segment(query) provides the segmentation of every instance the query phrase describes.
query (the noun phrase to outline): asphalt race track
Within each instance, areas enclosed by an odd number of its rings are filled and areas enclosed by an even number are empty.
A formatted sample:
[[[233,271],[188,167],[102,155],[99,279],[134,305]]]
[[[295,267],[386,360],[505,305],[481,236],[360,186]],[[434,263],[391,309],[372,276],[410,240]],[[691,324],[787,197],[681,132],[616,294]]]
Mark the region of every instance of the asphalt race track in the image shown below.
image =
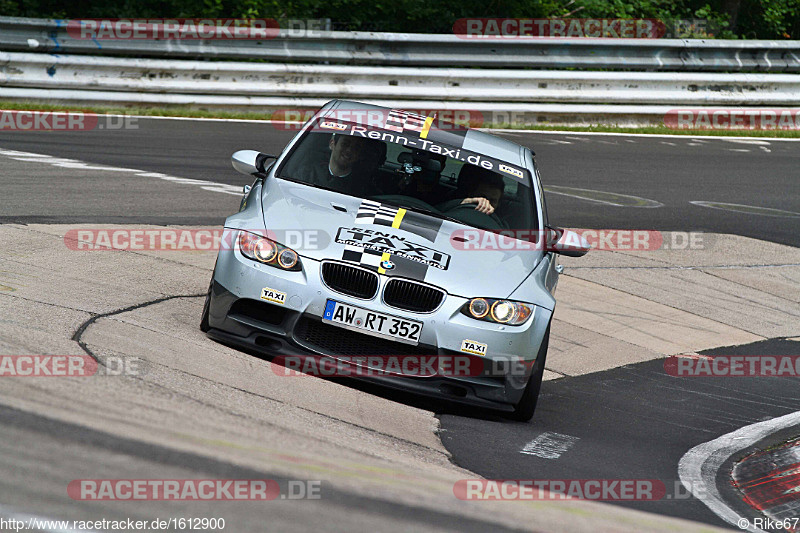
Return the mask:
[[[545,383],[536,417],[536,431],[520,431],[519,427],[490,419],[477,423],[471,418],[443,415],[443,440],[459,464],[489,479],[659,479],[665,482],[667,494],[662,500],[622,503],[642,510],[719,525],[719,519],[698,501],[687,497],[676,474],[675,466],[687,450],[701,443],[755,421],[778,417],[800,410],[800,391],[795,377],[750,379],[709,377],[681,380],[665,373],[663,360],[654,360],[603,372]],[[546,431],[580,439],[556,460],[520,452],[527,443]],[[736,348],[735,353],[743,355],[797,355],[797,342],[769,341]],[[736,500],[728,480],[723,478],[717,482]],[[734,349],[717,350],[730,356]]]
[[[797,218],[788,216],[744,217],[740,213],[697,206],[692,201],[733,203],[800,213],[800,196],[786,193],[797,189],[798,153],[796,142],[776,140],[731,140],[593,135],[559,135],[528,133],[506,133],[510,140],[534,148],[545,184],[630,195],[660,202],[664,207],[634,209],[584,201],[562,195],[549,195],[548,208],[551,222],[567,227],[645,229],[730,233],[800,247]],[[246,185],[247,178],[230,170],[230,155],[239,148],[278,153],[295,132],[286,130],[292,126],[206,121],[163,120],[138,118],[135,130],[60,132],[3,132],[2,148],[50,155],[117,167],[130,168],[228,184]],[[29,184],[15,184],[19,189],[0,208],[0,221],[15,221],[82,222],[153,222],[154,218],[180,223],[214,224],[223,221],[236,201],[204,207],[202,215],[192,208],[191,191],[169,198],[172,209],[162,209],[150,195],[120,197],[94,185],[82,188],[71,206],[43,204],[36,187]],[[58,181],[57,171],[50,177]]]
[[[488,479],[659,479],[666,485],[666,497],[657,501],[613,502],[617,506],[726,528],[735,528],[681,487],[678,464],[691,448],[743,427],[800,411],[798,378],[676,378],[665,373],[664,359],[640,360],[593,372],[545,381],[536,415],[530,424],[513,423],[486,412],[474,412],[357,384],[347,384],[358,395],[371,394],[412,409],[435,412],[441,424],[437,434],[456,465]],[[563,227],[636,229],[735,235],[800,249],[800,143],[779,140],[501,132],[497,133],[534,149],[546,189],[550,222]],[[128,224],[219,226],[239,205],[239,189],[250,181],[230,168],[230,154],[242,148],[277,154],[295,132],[289,126],[264,123],[137,118],[133,129],[77,132],[3,132],[0,136],[0,224],[94,225]],[[200,478],[255,479],[265,475],[259,468],[204,454],[174,451],[169,443],[153,444],[81,427],[79,421],[27,412],[0,401],[4,472],[23,464],[38,476],[33,484],[18,472],[0,482],[0,516],[39,500],[41,515],[77,519],[89,512],[121,513],[121,503],[64,502],[63,485],[76,478]],[[323,502],[306,502],[301,514],[286,501],[268,516],[276,530],[326,530],[334,520],[344,532],[359,527],[436,531],[536,530],[534,525],[521,527],[448,509],[419,511],[409,518],[407,505],[330,488]],[[800,286],[784,275],[793,292],[774,295],[793,317],[794,332],[779,328],[751,343],[724,342],[699,354],[760,355],[797,355],[800,318]],[[229,503],[230,531],[255,530],[265,517],[249,511],[245,503]],[[746,518],[758,516],[741,502],[721,469],[713,481],[727,505]],[[150,502],[126,514],[148,519],[157,515],[191,513],[190,504],[167,510],[163,502]],[[740,450],[742,454],[800,434],[798,424]],[[537,439],[551,439],[561,451],[549,456],[529,452]],[[199,270],[194,274],[204,279],[181,292],[182,297],[196,298],[208,275]],[[146,405],[154,389],[143,386],[141,402]],[[403,434],[402,423],[395,424],[393,437]],[[206,341],[192,329],[193,343]],[[288,478],[275,473],[272,477],[285,485]],[[80,173],[95,164],[103,171]],[[759,256],[765,266],[773,259]]]

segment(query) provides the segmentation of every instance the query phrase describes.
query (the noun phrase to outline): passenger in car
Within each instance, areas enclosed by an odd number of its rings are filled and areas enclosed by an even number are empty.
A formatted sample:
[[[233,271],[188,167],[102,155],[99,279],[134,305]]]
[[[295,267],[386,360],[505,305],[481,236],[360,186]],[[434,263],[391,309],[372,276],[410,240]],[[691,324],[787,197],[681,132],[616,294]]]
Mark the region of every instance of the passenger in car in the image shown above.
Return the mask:
[[[461,204],[476,204],[475,209],[479,212],[489,215],[493,214],[500,204],[504,193],[504,182],[501,176],[491,171],[469,164],[465,164],[459,173],[458,186],[455,195],[456,199],[445,202],[437,206],[441,211],[447,211]]]
[[[302,165],[300,172],[310,183],[355,196],[363,196],[369,192],[370,184],[369,178],[374,170],[382,163],[376,155],[383,152],[385,158],[385,146],[382,142],[345,135],[332,134],[329,141],[330,157],[313,160],[309,159],[306,164]]]
[[[504,191],[504,184],[501,177],[494,175],[493,178],[477,183],[473,190],[470,197],[465,198],[460,202],[463,204],[473,203],[477,204],[475,209],[485,214],[491,215],[499,207]]]

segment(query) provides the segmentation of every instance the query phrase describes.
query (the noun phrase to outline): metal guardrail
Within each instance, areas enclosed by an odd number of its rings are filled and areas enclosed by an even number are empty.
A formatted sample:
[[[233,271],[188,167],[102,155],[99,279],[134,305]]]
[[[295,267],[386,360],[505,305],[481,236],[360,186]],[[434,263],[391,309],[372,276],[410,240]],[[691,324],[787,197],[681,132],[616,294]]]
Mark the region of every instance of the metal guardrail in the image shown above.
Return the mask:
[[[800,76],[792,74],[716,74],[706,73],[501,70],[450,68],[421,68],[276,64],[182,60],[164,60],[0,52],[0,87],[193,95],[332,99],[340,97],[377,100],[400,98],[408,100],[471,103],[476,102],[511,103],[660,104],[691,106],[716,105],[736,106],[747,105],[783,106],[800,104]]]
[[[293,108],[317,108],[329,99],[343,97],[404,109],[465,111],[485,123],[542,123],[643,125],[663,123],[664,114],[678,107],[764,106],[772,108],[800,106],[800,42],[611,39],[473,41],[447,35],[328,32],[303,37],[290,37],[283,31],[277,38],[263,41],[141,40],[80,40],[66,35],[66,21],[0,18],[0,99],[59,101],[71,105],[172,105],[259,111]],[[223,61],[236,58],[261,59],[266,61]],[[582,71],[563,69],[585,67]]]
[[[62,54],[108,55],[181,59],[191,58],[214,59],[257,59],[276,62],[301,62],[364,65],[441,66],[496,68],[575,68],[670,71],[800,72],[800,41],[643,39],[467,39],[452,35],[357,32],[328,32],[292,38],[284,29],[275,39],[215,41],[191,40],[93,40],[72,38],[66,31],[67,21],[0,17],[0,50]]]

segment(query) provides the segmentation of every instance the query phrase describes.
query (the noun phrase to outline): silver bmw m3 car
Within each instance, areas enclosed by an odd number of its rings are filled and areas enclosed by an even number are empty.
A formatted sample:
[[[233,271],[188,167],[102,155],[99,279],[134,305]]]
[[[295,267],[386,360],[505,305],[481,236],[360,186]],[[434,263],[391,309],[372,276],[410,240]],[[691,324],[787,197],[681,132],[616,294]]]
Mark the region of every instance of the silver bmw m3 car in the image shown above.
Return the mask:
[[[354,377],[423,395],[500,411],[510,418],[527,421],[534,414],[544,370],[558,274],[556,254],[583,255],[590,245],[575,233],[548,225],[544,196],[533,154],[529,149],[493,135],[406,111],[336,100],[325,105],[301,129],[278,157],[244,149],[232,155],[233,168],[256,178],[252,186],[246,187],[239,212],[228,218],[203,311],[201,329],[216,341],[275,357],[284,367],[318,375]]]

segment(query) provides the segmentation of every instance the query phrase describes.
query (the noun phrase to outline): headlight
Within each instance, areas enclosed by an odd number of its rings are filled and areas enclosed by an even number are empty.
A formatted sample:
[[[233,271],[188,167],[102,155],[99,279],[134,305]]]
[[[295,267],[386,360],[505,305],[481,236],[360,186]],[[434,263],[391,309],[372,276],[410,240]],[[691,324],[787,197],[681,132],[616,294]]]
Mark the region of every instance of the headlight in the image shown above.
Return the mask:
[[[475,318],[480,319],[484,317],[488,314],[490,308],[488,303],[485,299],[481,298],[477,298],[470,301],[469,305],[469,309],[470,315]]]
[[[288,270],[294,267],[298,261],[298,257],[296,252],[288,248],[284,248],[280,253],[278,257],[278,262],[281,267]]]
[[[514,314],[514,307],[511,302],[503,301],[496,301],[491,308],[491,316],[494,321],[502,323],[506,323],[510,321]]]
[[[256,259],[264,263],[269,263],[277,256],[277,247],[274,242],[270,241],[267,239],[261,238],[263,239],[258,239],[253,247],[253,254]]]
[[[240,252],[249,259],[278,268],[291,271],[297,271],[301,270],[301,266],[298,255],[295,251],[267,238],[248,232],[240,231],[237,241]]]
[[[495,323],[505,324],[515,326],[524,324],[530,317],[533,313],[534,306],[527,304],[506,300],[499,300],[483,298],[474,298],[463,306],[461,312],[466,315],[474,319]]]

